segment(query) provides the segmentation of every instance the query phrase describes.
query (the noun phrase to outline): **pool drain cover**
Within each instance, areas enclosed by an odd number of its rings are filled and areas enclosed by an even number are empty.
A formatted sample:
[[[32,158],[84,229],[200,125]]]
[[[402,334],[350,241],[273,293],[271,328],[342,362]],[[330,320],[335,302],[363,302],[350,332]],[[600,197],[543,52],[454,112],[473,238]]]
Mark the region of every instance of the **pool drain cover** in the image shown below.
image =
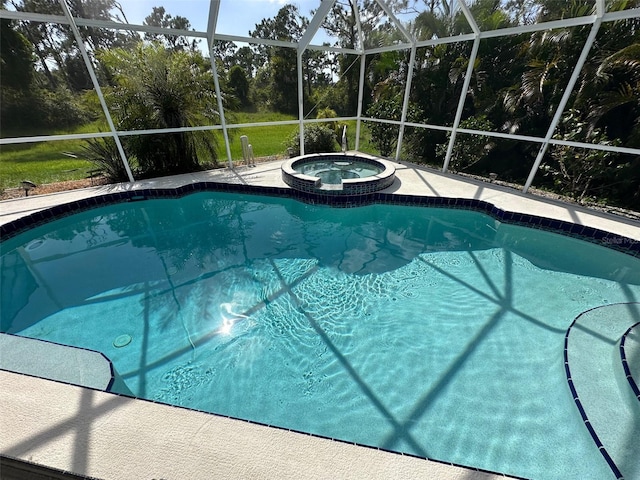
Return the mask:
[[[113,341],[113,345],[117,348],[120,348],[125,346],[129,344],[130,343],[132,339],[131,335],[127,334],[124,334],[119,336]]]

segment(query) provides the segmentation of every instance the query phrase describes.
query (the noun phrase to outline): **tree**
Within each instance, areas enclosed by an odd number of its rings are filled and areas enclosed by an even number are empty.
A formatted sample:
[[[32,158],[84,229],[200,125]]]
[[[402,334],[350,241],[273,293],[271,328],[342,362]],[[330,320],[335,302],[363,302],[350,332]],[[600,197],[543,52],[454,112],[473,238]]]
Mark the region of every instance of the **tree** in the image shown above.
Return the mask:
[[[249,82],[243,68],[238,65],[234,65],[229,72],[228,84],[231,89],[240,102],[243,107],[249,106]]]
[[[241,67],[245,73],[248,78],[252,78],[255,76],[256,68],[255,63],[254,54],[251,48],[247,46],[243,46],[236,51],[233,56],[233,63]]]
[[[88,73],[81,59],[79,49],[71,28],[65,24],[20,21],[19,31],[32,43],[41,70],[48,82],[48,87],[54,89],[64,84],[68,89],[84,88],[91,83]],[[137,35],[131,32],[80,26],[79,29],[86,43],[87,48],[91,53],[101,49],[120,47],[129,44]],[[116,0],[67,0],[72,15],[114,21],[121,21],[120,16],[113,12],[123,11]],[[15,0],[11,2],[17,11],[34,12],[52,15],[64,16],[58,0]]]
[[[599,190],[605,185],[616,182],[614,166],[619,155],[613,152],[568,147],[560,145],[551,146],[549,159],[542,164],[542,171],[553,178],[555,185],[564,193],[581,202],[588,196]],[[579,111],[571,110],[564,114],[558,133],[554,137],[564,140],[575,141],[582,136],[582,130],[588,130],[588,124],[580,119],[584,116]],[[619,142],[609,140],[599,129],[589,129],[588,140],[604,145],[615,145]]]
[[[151,14],[147,16],[143,22],[144,25],[155,26],[165,28],[181,30],[191,30],[191,24],[187,18],[180,16],[174,17],[166,12],[165,8],[161,6],[159,7],[153,7]],[[150,33],[146,32],[144,37],[146,40],[162,42],[168,48],[174,50],[188,50],[195,51],[197,48],[197,40],[189,41],[187,38],[175,35]]]
[[[100,57],[116,83],[106,94],[111,113],[119,130],[136,130],[195,126],[217,123],[220,117],[214,107],[217,103],[211,73],[200,53],[195,51],[166,50],[159,42],[147,46],[140,44],[132,50],[117,49],[102,52]],[[136,159],[143,176],[184,173],[199,169],[203,163],[217,160],[216,136],[210,131],[196,131],[156,135],[143,135],[128,137],[125,143],[129,154]]]
[[[369,128],[371,132],[371,140],[382,156],[390,156],[397,143],[398,131],[398,126],[385,123],[372,122]],[[392,97],[382,98],[371,104],[367,111],[367,115],[373,118],[384,119],[400,121],[402,112],[402,98],[399,94]],[[407,117],[408,121],[415,121],[420,115],[419,109],[414,105],[410,105],[408,110]]]
[[[304,140],[305,154],[324,153],[333,152],[337,150],[338,145],[335,132],[327,126],[318,124],[313,124],[304,128]],[[299,131],[295,131],[285,143],[292,156],[296,156],[300,155],[300,136]]]
[[[457,133],[450,160],[450,169],[453,171],[470,171],[477,164],[486,158],[493,147],[490,138],[479,135],[472,135],[461,133]],[[484,131],[493,130],[493,126],[484,115],[477,117],[471,117],[460,122],[460,128]],[[439,145],[437,150],[440,157],[444,159],[448,149],[450,134],[447,137],[447,141]]]
[[[57,87],[53,92],[42,88],[38,84],[38,73],[35,69],[36,58],[34,54],[34,47],[21,32],[18,22],[0,19],[0,122],[5,130],[14,129],[18,131],[25,129],[71,126],[86,120],[86,114],[69,90],[63,86]]]
[[[20,90],[28,90],[31,86],[32,81],[34,77],[34,66],[35,60],[33,52],[33,45],[29,42],[25,36],[15,29],[11,20],[4,19],[0,19],[0,87],[5,88],[9,87]]]
[[[268,88],[271,106],[274,110],[286,113],[297,113],[298,107],[297,86],[297,50],[292,48],[261,45],[255,49],[256,58],[267,71],[269,75]],[[285,5],[279,11],[275,18],[269,19],[263,19],[261,23],[256,25],[256,29],[249,34],[253,37],[296,42],[301,38],[309,21],[299,13],[298,8],[292,5]]]

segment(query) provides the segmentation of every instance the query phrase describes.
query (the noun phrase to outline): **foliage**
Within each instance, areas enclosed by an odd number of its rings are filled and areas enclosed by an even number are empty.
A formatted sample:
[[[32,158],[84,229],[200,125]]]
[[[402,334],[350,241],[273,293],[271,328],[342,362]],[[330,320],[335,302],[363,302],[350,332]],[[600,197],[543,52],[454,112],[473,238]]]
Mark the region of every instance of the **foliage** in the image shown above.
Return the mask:
[[[467,171],[483,159],[485,159],[493,147],[490,137],[486,137],[479,135],[473,135],[457,132],[450,159],[449,168],[453,171]],[[493,124],[483,115],[469,118],[460,122],[459,128],[484,131],[492,131],[494,128]],[[448,133],[446,142],[438,146],[437,151],[438,156],[443,159],[445,158],[451,135]]]
[[[398,126],[385,123],[372,122],[370,126],[371,136],[372,143],[375,145],[381,155],[386,157],[390,156],[397,140],[398,132]],[[372,104],[366,112],[369,117],[383,119],[400,120],[401,108],[399,101],[389,100],[382,100]]]
[[[376,122],[372,122],[369,126],[371,134],[371,141],[379,151],[380,155],[387,157],[390,156],[396,145],[399,131],[397,125]],[[392,98],[387,98],[379,100],[371,105],[366,112],[368,116],[373,118],[400,121],[402,113],[402,105],[400,96],[396,96]],[[412,121],[420,116],[419,109],[414,105],[410,104],[407,113],[407,120]]]
[[[213,80],[200,53],[191,51],[167,50],[160,44],[140,45],[131,50],[115,49],[100,53],[100,58],[112,76],[114,85],[106,96],[112,116],[119,130],[142,130],[207,125],[218,122],[218,112],[213,108],[217,105]],[[136,157],[140,170],[140,175],[147,176],[183,173],[199,169],[202,163],[215,162],[217,158],[216,136],[211,132],[197,131],[193,132],[179,132],[162,135],[143,135],[127,137],[127,153]]]
[[[619,156],[617,153],[607,151],[581,148],[575,148],[563,145],[553,145],[550,150],[551,161],[547,161],[542,165],[542,169],[545,174],[552,176],[556,185],[566,194],[579,201],[583,201],[588,195],[592,195],[604,185],[614,182],[616,169],[620,167],[617,161]],[[560,127],[560,132],[555,138],[568,141],[575,141],[583,136],[584,131],[588,129],[588,123],[582,119],[579,111],[571,110],[563,116]],[[591,129],[587,134],[587,141],[608,146],[615,145],[619,142],[609,140],[604,133],[597,129]]]
[[[26,37],[33,47],[39,69],[48,86],[53,89],[63,86],[73,91],[91,84],[87,71],[80,59],[79,49],[72,30],[67,24],[32,22],[21,22],[17,30]],[[127,46],[138,36],[131,31],[80,26],[80,31],[90,51]],[[122,20],[117,12],[123,13],[117,0],[66,0],[73,16],[84,18],[90,18],[117,22]],[[65,16],[58,0],[24,0],[12,2],[18,12],[35,12],[60,16]]]
[[[4,88],[8,87],[16,89],[25,89],[30,86],[34,76],[34,72],[33,67],[35,59],[32,50],[32,46],[25,36],[14,28],[11,21],[6,19],[0,19],[0,67],[0,85]]]
[[[249,94],[250,84],[243,68],[238,65],[234,65],[229,71],[228,77],[228,86],[238,99],[241,105],[245,107],[249,105]]]
[[[263,68],[263,74],[267,91],[267,99],[271,109],[285,113],[296,113],[298,109],[297,85],[297,53],[294,48],[278,47],[259,45],[255,51],[255,58],[258,62],[259,68]],[[277,17],[262,20],[250,34],[253,37],[295,42],[301,38],[308,23],[308,19],[300,15],[298,8],[293,5],[285,5],[278,12]]]
[[[326,108],[319,109],[316,115],[316,119],[327,119],[338,118],[338,115],[336,111],[328,107],[324,107]],[[341,139],[342,132],[344,125],[343,123],[335,121],[329,121],[324,124],[333,131],[337,139]]]
[[[145,25],[182,30],[189,30],[191,26],[188,19],[179,15],[174,17],[166,12],[165,8],[161,6],[152,8],[152,13],[146,17],[143,23]],[[144,38],[148,41],[163,43],[169,50],[187,50],[196,51],[198,41],[194,40],[190,41],[184,37],[173,35],[164,35],[146,32]]]
[[[305,154],[333,152],[336,151],[338,146],[335,133],[331,128],[323,125],[312,124],[304,127],[304,140]],[[300,140],[299,131],[295,131],[288,139],[285,143],[286,148],[290,150],[293,156],[300,156]]]
[[[76,126],[86,122],[92,118],[91,112],[87,110],[81,99],[77,98],[65,87],[61,86],[54,90],[34,88],[29,91],[18,90],[4,87],[0,89],[1,100],[0,105],[0,121],[3,131],[3,135],[13,132],[18,132],[25,129],[30,130],[36,129],[41,131],[50,129]]]
[[[102,173],[111,182],[124,182],[129,181],[127,173],[121,156],[115,142],[112,138],[98,138],[94,139],[89,139],[81,149],[81,155],[93,164],[94,168]]]

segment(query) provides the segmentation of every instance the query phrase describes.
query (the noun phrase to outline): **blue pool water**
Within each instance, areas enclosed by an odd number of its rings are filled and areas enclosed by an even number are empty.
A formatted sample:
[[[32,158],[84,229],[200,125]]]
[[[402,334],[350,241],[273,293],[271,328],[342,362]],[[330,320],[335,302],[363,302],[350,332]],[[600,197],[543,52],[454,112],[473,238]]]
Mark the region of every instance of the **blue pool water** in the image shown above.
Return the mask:
[[[323,184],[339,184],[346,179],[364,178],[380,174],[384,169],[384,167],[361,161],[347,160],[349,161],[335,161],[330,159],[328,160],[315,160],[303,162],[296,166],[295,170],[303,174],[320,178]]]
[[[2,331],[101,351],[110,358],[134,395],[145,398],[454,463],[536,479],[614,478],[584,426],[568,388],[563,363],[564,336],[573,319],[584,310],[603,304],[640,301],[640,260],[606,248],[545,232],[501,223],[483,214],[468,211],[380,205],[346,209],[312,206],[288,199],[200,192],[177,200],[155,200],[114,205],[66,217],[1,243]]]

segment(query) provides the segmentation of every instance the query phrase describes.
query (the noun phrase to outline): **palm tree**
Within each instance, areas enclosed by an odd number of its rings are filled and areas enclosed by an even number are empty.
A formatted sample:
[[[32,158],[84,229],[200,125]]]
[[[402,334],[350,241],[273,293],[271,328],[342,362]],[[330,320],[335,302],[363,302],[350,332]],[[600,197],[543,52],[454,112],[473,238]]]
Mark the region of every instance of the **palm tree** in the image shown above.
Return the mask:
[[[141,44],[131,50],[117,49],[104,52],[99,56],[113,80],[113,85],[106,91],[110,110],[119,130],[141,130],[212,125],[218,123],[217,101],[212,77],[201,54],[196,51],[167,50],[159,43],[145,45]],[[196,131],[154,135],[144,135],[125,137],[127,153],[135,158],[143,176],[183,173],[199,169],[203,163],[217,162],[217,144],[215,135],[209,131]]]

